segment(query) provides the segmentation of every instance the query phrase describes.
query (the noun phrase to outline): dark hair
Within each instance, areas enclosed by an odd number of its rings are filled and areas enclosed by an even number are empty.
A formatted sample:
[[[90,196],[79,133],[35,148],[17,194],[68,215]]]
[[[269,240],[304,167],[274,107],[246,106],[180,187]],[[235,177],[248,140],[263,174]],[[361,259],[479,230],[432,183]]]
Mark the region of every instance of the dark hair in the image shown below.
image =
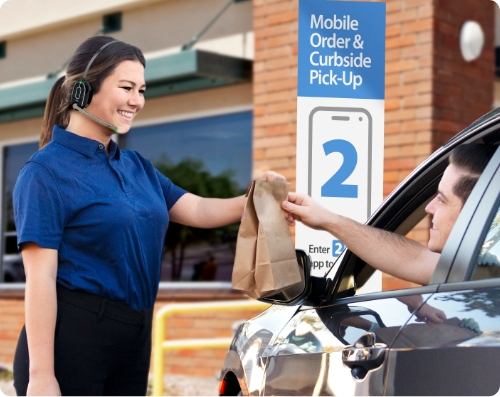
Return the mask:
[[[450,164],[453,164],[457,167],[464,173],[456,183],[453,188],[453,193],[461,199],[463,206],[468,198],[477,181],[495,152],[498,146],[487,144],[464,144],[454,149],[451,153],[449,159]]]
[[[47,100],[42,127],[39,147],[42,148],[50,142],[52,133],[52,129],[54,125],[60,125],[66,127],[69,123],[71,106],[70,101],[71,92],[74,85],[78,80],[82,78],[86,68],[93,55],[105,44],[117,40],[108,36],[94,36],[83,42],[77,49],[69,63],[66,71],[66,75],[57,80],[52,88]],[[99,92],[101,86],[104,79],[113,73],[117,65],[124,61],[139,61],[145,68],[146,62],[142,52],[139,48],[121,41],[118,41],[104,48],[100,54],[95,58],[87,74],[86,79],[91,86],[94,94]]]

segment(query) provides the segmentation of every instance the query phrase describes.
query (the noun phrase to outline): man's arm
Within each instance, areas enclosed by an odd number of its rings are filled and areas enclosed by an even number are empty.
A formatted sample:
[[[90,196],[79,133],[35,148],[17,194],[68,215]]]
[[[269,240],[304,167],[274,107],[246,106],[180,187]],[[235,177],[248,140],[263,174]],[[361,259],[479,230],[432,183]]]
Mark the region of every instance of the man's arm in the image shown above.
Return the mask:
[[[430,280],[440,256],[439,254],[432,252],[422,245],[403,236],[364,225],[351,219],[331,212],[317,203],[305,194],[290,193],[287,201],[283,202],[282,207],[287,213],[287,219],[290,224],[297,220],[314,229],[327,231],[343,242],[348,248],[363,260],[375,268],[398,278],[424,285],[428,284]]]

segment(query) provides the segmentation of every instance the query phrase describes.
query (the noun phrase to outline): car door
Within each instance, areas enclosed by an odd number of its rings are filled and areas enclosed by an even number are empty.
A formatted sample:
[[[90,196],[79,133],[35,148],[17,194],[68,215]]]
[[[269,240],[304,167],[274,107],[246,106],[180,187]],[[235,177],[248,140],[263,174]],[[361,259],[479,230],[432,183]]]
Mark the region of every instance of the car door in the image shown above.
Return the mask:
[[[265,361],[265,386],[262,395],[381,395],[384,389],[385,351],[391,344],[403,325],[410,319],[413,308],[407,304],[412,301],[422,302],[431,296],[438,286],[430,286],[412,289],[369,294],[362,296],[339,299],[333,305],[316,308],[303,307],[284,328],[263,354]],[[364,343],[363,348],[369,349],[376,348],[380,354],[370,365],[374,366],[368,372],[356,368],[352,369],[344,365],[343,354],[345,347],[357,343]],[[360,342],[368,333],[376,334],[376,340]]]
[[[500,187],[500,148],[489,164],[471,195],[472,203],[467,203],[462,212],[443,251],[435,278],[445,278],[444,283],[440,284],[437,292],[428,298],[427,303],[446,313],[446,322],[432,326],[416,323],[414,316],[404,327],[393,343],[388,355],[387,383],[384,393],[390,395],[492,395],[500,390]]]

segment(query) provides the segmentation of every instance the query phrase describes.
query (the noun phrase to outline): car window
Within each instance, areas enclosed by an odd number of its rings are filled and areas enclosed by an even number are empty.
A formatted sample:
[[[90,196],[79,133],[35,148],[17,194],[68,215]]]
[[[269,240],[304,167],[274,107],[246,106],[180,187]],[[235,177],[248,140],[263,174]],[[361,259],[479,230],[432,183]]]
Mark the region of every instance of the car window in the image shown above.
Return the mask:
[[[500,277],[500,208],[499,206],[491,224],[487,225],[488,229],[485,239],[481,247],[481,249],[476,260],[475,266],[472,277],[473,280],[477,280]]]

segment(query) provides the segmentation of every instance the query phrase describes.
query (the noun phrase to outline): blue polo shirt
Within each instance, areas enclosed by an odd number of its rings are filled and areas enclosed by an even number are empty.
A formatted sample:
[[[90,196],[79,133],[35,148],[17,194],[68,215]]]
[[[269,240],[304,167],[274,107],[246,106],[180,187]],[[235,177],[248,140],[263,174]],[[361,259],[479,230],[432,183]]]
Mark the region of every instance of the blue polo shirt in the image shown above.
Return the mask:
[[[185,192],[160,173],[150,162],[134,151],[121,151],[112,140],[109,145],[109,156],[106,156],[105,146],[96,141],[82,137],[55,126],[53,130],[52,141],[30,158],[21,171],[13,193],[15,218],[19,244],[35,241],[40,247],[58,250],[58,267],[57,282],[69,289],[79,289],[115,301],[123,302],[134,309],[141,310],[152,306],[156,297],[160,276],[163,244],[169,221],[168,211]]]

